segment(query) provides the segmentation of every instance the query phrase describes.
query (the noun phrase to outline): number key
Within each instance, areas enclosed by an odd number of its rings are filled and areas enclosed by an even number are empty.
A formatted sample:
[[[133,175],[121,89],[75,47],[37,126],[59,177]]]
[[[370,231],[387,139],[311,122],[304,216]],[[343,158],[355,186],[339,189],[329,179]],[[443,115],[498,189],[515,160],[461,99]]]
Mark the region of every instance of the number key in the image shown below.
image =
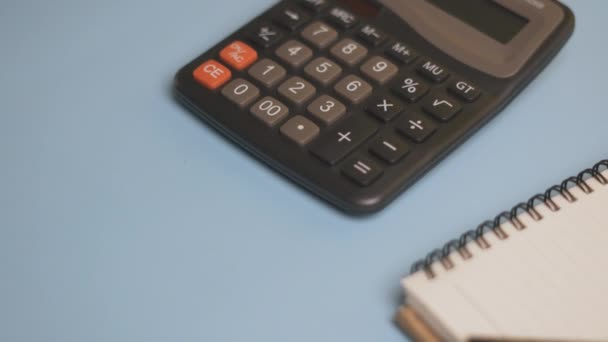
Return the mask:
[[[353,66],[360,62],[363,58],[367,55],[368,51],[365,47],[351,39],[344,39],[334,46],[330,51],[332,55],[349,66]]]
[[[291,78],[286,81],[278,88],[278,92],[293,103],[297,105],[301,105],[307,101],[315,95],[316,90],[310,83],[305,80],[301,78],[296,76]]]
[[[274,126],[287,116],[288,116],[289,112],[288,108],[284,104],[277,100],[271,97],[265,97],[257,102],[251,109],[251,113],[270,127]]]
[[[317,21],[311,24],[305,28],[302,32],[302,37],[307,41],[315,46],[320,49],[326,48],[337,39],[338,35],[337,31],[328,25],[322,22]]]
[[[383,84],[387,82],[391,79],[397,74],[399,70],[394,64],[382,57],[377,56],[373,57],[361,66],[362,73],[379,83]]]
[[[343,116],[346,112],[346,107],[342,103],[330,96],[326,95],[322,95],[310,104],[307,109],[308,109],[309,113],[326,124],[329,125],[336,121]]]
[[[257,63],[252,66],[248,71],[249,75],[261,83],[266,87],[270,88],[277,84],[280,80],[284,78],[286,74],[286,70],[278,64],[269,59],[263,59]]]
[[[222,93],[228,99],[242,108],[246,106],[252,102],[258,97],[260,93],[259,89],[249,82],[243,79],[238,78],[234,80],[227,85],[223,88]]]
[[[353,103],[357,104],[364,100],[371,95],[373,89],[369,84],[360,78],[353,75],[349,75],[336,84],[335,88],[336,92]]]
[[[298,67],[302,65],[311,58],[312,58],[313,54],[312,50],[310,48],[296,40],[290,40],[278,48],[275,54],[284,61],[293,67]]]
[[[332,61],[324,57],[319,57],[311,62],[306,66],[304,70],[306,74],[318,82],[325,86],[329,85],[331,83],[339,77],[342,72],[342,68]]]

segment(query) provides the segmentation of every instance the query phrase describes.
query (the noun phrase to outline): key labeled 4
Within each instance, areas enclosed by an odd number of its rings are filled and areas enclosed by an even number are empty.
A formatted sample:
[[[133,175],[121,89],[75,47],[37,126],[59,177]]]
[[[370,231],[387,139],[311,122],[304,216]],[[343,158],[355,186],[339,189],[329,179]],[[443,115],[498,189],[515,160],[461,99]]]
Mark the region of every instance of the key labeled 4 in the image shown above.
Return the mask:
[[[255,62],[258,58],[258,54],[257,51],[245,43],[241,41],[235,41],[227,46],[220,52],[220,56],[222,60],[230,66],[237,70],[241,71],[245,69]]]

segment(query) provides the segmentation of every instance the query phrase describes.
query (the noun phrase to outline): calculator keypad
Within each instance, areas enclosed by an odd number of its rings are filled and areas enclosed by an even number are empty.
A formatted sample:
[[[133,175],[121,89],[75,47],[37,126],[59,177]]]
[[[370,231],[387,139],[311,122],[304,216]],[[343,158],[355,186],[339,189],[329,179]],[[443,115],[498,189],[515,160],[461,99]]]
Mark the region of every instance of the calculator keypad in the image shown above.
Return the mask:
[[[252,102],[258,97],[260,93],[259,89],[249,82],[243,79],[238,78],[234,80],[227,85],[223,88],[222,93],[226,98],[240,107],[243,108],[250,104]]]
[[[456,95],[461,99],[468,102],[473,102],[479,97],[481,93],[479,89],[475,86],[465,81],[459,80],[454,82],[448,87],[449,91]]]
[[[255,50],[247,44],[241,41],[235,41],[229,45],[220,52],[220,56],[223,61],[233,68],[240,71],[246,69],[258,59],[258,55],[256,50]]]
[[[281,26],[292,31],[297,29],[307,21],[308,21],[308,17],[301,11],[297,8],[293,7],[289,7],[282,10],[279,14],[274,20]]]
[[[194,72],[193,75],[196,81],[208,89],[213,90],[217,89],[223,85],[230,80],[232,74],[230,70],[226,67],[220,63],[214,60],[210,60],[199,66]]]
[[[250,39],[258,45],[264,48],[267,48],[273,46],[279,42],[282,38],[283,34],[279,28],[274,25],[270,24],[262,24],[256,28],[252,34],[250,34]]]
[[[332,97],[327,95],[322,95],[312,102],[307,108],[308,112],[314,117],[321,121],[327,125],[330,125],[335,122],[339,119],[346,114],[346,106],[339,101]]]
[[[423,101],[422,106],[423,110],[427,113],[432,115],[436,118],[442,121],[447,121],[453,118],[457,114],[461,111],[462,107],[456,101],[449,97],[441,94],[442,95],[433,95],[429,96]]]
[[[360,145],[377,132],[378,128],[377,124],[363,116],[354,116],[347,119],[320,138],[311,149],[312,153],[316,155],[322,160],[330,165],[334,165],[343,159]]]
[[[372,183],[378,178],[380,177],[383,171],[380,165],[374,161],[368,158],[364,157],[356,157],[346,163],[342,171],[346,176],[361,186],[367,186]]]
[[[419,66],[417,70],[422,75],[428,79],[436,83],[440,83],[444,81],[450,74],[441,66],[437,64],[430,60],[424,60]]]
[[[370,59],[361,66],[361,72],[378,83],[385,84],[396,76],[399,70],[397,66],[391,62],[384,58],[379,56],[375,56]]]
[[[373,90],[372,86],[368,83],[359,77],[354,75],[349,75],[338,82],[334,88],[336,92],[346,99],[352,103],[357,104],[363,101],[368,98],[371,94]]]
[[[363,26],[359,29],[357,34],[360,39],[366,43],[371,46],[377,46],[381,44],[385,41],[387,37],[385,33],[379,29],[371,25],[368,24]]]
[[[338,37],[338,32],[333,28],[327,24],[318,21],[311,24],[305,28],[302,32],[302,36],[307,42],[320,49],[324,49],[334,42]]]
[[[379,137],[373,144],[370,149],[373,154],[385,162],[390,164],[394,164],[398,162],[408,153],[410,149],[408,145],[400,138],[393,136],[386,137]]]
[[[352,13],[344,8],[339,7],[335,7],[330,10],[329,17],[330,21],[335,24],[339,27],[343,29],[348,29],[352,27],[357,24],[358,20],[356,16]]]
[[[311,62],[305,67],[304,71],[309,77],[325,86],[327,86],[338,78],[342,73],[342,68],[336,63],[324,57],[319,57]]]
[[[416,53],[409,47],[405,44],[398,41],[394,41],[389,47],[386,52],[388,56],[389,56],[403,64],[409,64],[413,62],[417,57]]]
[[[415,112],[411,112],[405,114],[400,120],[397,125],[397,130],[404,135],[412,140],[417,143],[422,143],[428,138],[436,131],[437,127],[429,118],[419,113]]]
[[[290,65],[295,68],[302,66],[306,62],[313,57],[313,51],[309,47],[298,41],[294,40],[290,40],[282,45],[277,49],[276,54],[282,61]]]
[[[377,118],[385,122],[389,122],[401,114],[404,108],[403,104],[392,96],[388,95],[380,95],[372,98],[368,103],[366,107],[366,111]]]
[[[353,66],[363,60],[367,56],[368,52],[367,48],[353,40],[348,38],[344,39],[337,44],[330,50],[331,54],[341,62],[350,66]]]
[[[361,22],[353,13],[342,7],[331,7],[329,0],[303,0],[297,3],[279,7],[260,23],[247,30],[242,40],[235,40],[220,48],[214,57],[204,62],[194,70],[193,76],[197,83],[210,91],[216,91],[247,114],[254,117],[270,132],[278,132],[277,138],[294,145],[315,157],[324,167],[362,187],[369,186],[402,163],[422,145],[436,141],[433,137],[442,127],[466,114],[466,105],[477,100],[482,94],[476,86],[454,76],[442,65],[419,54],[405,42],[392,39],[386,32],[369,23]]]
[[[256,117],[269,126],[272,127],[274,126],[284,119],[289,115],[289,111],[288,107],[281,102],[274,98],[269,96],[265,97],[252,106],[250,112]]]
[[[320,130],[318,126],[308,119],[299,115],[292,118],[286,123],[281,127],[281,133],[295,143],[302,146],[307,144],[315,138],[319,134]]]
[[[269,59],[263,59],[251,67],[248,72],[251,77],[252,77],[267,88],[270,88],[276,85],[283,79],[284,79],[287,73],[285,69],[277,63]]]
[[[408,74],[400,78],[398,82],[394,84],[392,89],[396,93],[401,97],[411,103],[417,102],[421,98],[429,92],[429,86],[423,81],[419,77],[412,74]]]
[[[295,76],[291,78],[286,81],[278,88],[278,92],[292,103],[299,106],[310,99],[315,95],[316,91],[315,87],[307,81],[300,77]]]

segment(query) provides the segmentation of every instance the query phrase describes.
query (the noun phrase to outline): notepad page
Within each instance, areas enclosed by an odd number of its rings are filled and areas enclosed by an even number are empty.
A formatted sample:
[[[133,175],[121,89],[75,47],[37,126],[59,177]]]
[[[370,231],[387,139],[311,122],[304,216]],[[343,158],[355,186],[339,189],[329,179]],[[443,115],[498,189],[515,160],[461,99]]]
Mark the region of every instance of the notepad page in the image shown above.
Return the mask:
[[[455,266],[447,272],[439,262],[431,266],[436,276],[430,279],[421,271],[403,280],[407,301],[444,340],[465,341],[471,338],[517,338],[585,341],[608,341],[608,185],[602,185],[593,177],[586,181],[594,191],[588,195],[576,186],[569,190],[578,200],[571,204],[559,195],[552,199],[561,209],[555,213],[542,204],[535,207],[543,218],[535,222],[526,212],[517,217],[527,228],[518,230],[508,222],[500,226],[509,237],[501,241],[493,232],[486,233],[484,237],[492,247],[483,250],[473,241],[466,246],[474,256],[465,261],[455,252],[450,257]],[[608,179],[608,170],[602,174]]]

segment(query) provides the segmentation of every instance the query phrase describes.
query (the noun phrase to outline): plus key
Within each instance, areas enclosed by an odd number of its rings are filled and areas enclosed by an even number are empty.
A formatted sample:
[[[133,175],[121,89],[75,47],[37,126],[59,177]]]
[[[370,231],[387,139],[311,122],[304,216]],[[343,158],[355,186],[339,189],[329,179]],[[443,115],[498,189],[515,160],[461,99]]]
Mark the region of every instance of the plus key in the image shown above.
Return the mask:
[[[355,116],[343,122],[332,130],[328,131],[311,149],[312,153],[328,164],[333,165],[337,164],[356,148],[368,139],[378,130],[378,126],[371,120],[365,117]]]

